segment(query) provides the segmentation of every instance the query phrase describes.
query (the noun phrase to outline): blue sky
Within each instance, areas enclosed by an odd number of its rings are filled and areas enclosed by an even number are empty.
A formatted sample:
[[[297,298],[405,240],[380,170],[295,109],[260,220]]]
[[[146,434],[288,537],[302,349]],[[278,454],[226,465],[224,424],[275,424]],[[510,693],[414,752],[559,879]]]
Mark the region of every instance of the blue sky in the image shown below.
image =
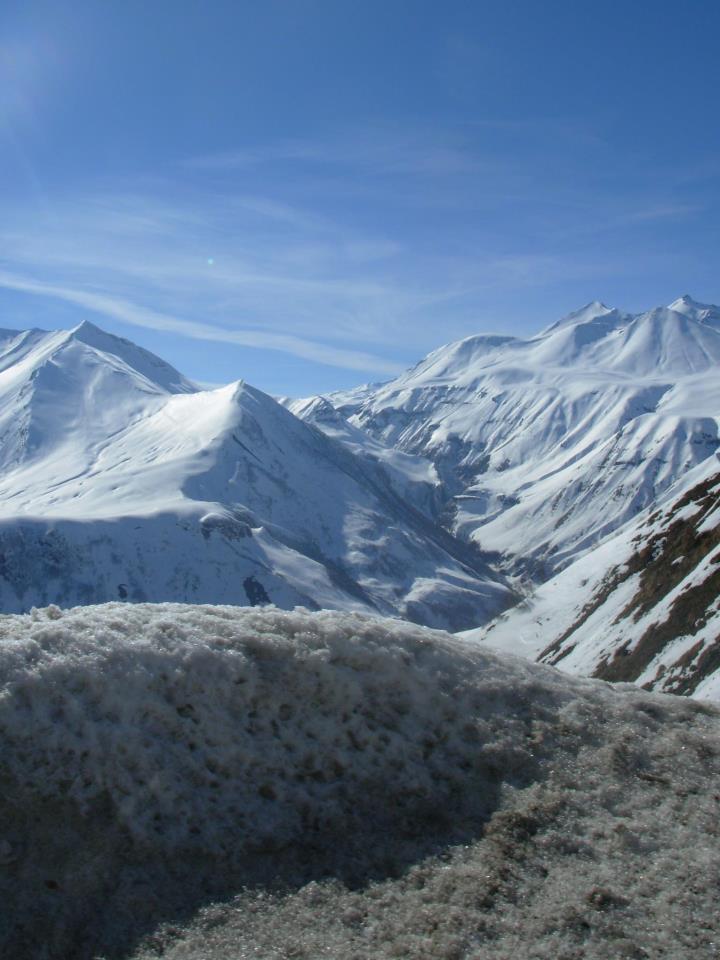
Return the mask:
[[[688,292],[701,301],[720,302],[720,127],[718,123],[720,4],[704,2],[620,2],[363,0],[105,2],[6,0],[0,8],[0,325],[63,328],[87,319],[156,351],[194,379],[213,384],[243,378],[270,392],[301,395],[387,378],[441,343],[480,331],[530,334],[591,299],[638,311]]]

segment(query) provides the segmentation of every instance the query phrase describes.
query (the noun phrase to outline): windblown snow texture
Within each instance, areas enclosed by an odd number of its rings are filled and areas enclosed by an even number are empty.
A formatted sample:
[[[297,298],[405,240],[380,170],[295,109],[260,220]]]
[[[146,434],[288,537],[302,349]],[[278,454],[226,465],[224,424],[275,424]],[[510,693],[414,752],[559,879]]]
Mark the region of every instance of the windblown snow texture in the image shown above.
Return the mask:
[[[418,958],[711,957],[717,941],[719,713],[696,702],[565,677],[551,668],[497,655],[438,632],[355,614],[117,603],[62,612],[54,607],[0,620],[0,734],[3,743],[0,802],[0,953],[25,958],[169,957],[214,960],[251,957]]]

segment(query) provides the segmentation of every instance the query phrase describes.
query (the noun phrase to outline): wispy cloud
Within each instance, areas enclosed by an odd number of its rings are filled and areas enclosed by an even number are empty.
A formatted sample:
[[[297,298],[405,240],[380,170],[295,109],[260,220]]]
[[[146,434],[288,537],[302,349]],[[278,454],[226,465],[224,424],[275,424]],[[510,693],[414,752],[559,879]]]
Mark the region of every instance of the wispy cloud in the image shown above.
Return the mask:
[[[257,195],[189,192],[163,199],[160,193],[172,194],[172,185],[164,184],[151,195],[103,194],[57,203],[34,220],[25,215],[7,218],[0,230],[0,260],[11,273],[34,276],[55,285],[80,289],[89,285],[121,299],[151,303],[174,315],[202,316],[203,323],[218,321],[217,326],[255,328],[280,336],[349,343],[368,356],[373,352],[361,347],[374,341],[387,323],[387,311],[404,310],[422,301],[422,293],[392,281],[385,268],[403,249],[396,241],[308,214],[301,208]]]
[[[308,168],[356,170],[374,176],[420,176],[440,177],[479,173],[488,169],[490,161],[477,153],[463,133],[422,129],[400,131],[380,126],[366,126],[345,130],[335,135],[316,140],[302,139],[288,139],[269,144],[197,156],[184,161],[183,165],[191,169],[219,172],[245,170],[264,165],[300,164]]]
[[[639,255],[637,238],[649,238],[656,224],[675,224],[702,213],[702,207],[679,192],[652,190],[623,193],[615,191],[603,142],[581,126],[545,124],[535,121],[469,125],[460,129],[390,130],[376,126],[351,130],[315,140],[286,140],[193,159],[173,167],[166,176],[90,185],[84,192],[47,201],[35,210],[5,208],[0,231],[0,286],[91,310],[115,321],[196,340],[273,350],[337,367],[383,375],[397,371],[399,357],[410,361],[439,342],[472,333],[496,305],[537,295],[537,291],[576,283],[585,299],[607,296],[606,284],[654,255],[650,245]],[[603,152],[592,190],[578,180],[577,163],[571,176],[563,154],[572,149]],[[534,136],[547,152],[527,163],[516,144]],[[498,129],[508,142],[497,148]]]
[[[292,336],[252,330],[230,329],[165,314],[122,299],[91,291],[54,285],[0,271],[0,286],[12,290],[61,300],[76,305],[100,315],[131,325],[174,334],[196,340],[210,341],[282,351],[310,361],[361,371],[377,371],[389,374],[398,373],[402,368],[381,357],[359,351],[344,350]]]
[[[618,218],[619,221],[627,223],[642,223],[663,220],[676,220],[686,218],[702,212],[704,208],[700,203],[666,203],[651,204],[636,210],[630,210]]]

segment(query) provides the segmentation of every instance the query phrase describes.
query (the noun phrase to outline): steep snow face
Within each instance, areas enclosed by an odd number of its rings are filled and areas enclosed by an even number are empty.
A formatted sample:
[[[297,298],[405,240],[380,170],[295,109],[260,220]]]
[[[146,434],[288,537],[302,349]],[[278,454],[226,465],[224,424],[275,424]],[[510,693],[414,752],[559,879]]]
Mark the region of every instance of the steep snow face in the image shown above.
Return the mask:
[[[80,470],[86,449],[102,443],[159,403],[169,394],[194,392],[196,388],[169,365],[127,341],[107,334],[87,322],[72,330],[49,333],[35,330],[18,334],[0,343],[0,469],[9,470],[32,462],[54,460],[60,468],[63,460]]]
[[[540,578],[552,575],[663,497],[678,477],[717,451],[720,402],[720,329],[709,322],[717,309],[684,300],[634,317],[593,302],[530,340],[476,336],[437,350],[406,374],[374,390],[332,397],[342,415],[381,442],[432,461],[443,484],[445,522],[455,533],[487,550],[500,551],[515,568]]]
[[[449,535],[412,504],[426,508],[437,488],[429,464],[404,454],[370,454],[379,444],[344,444],[301,421],[264,394],[242,383],[203,393],[157,358],[86,323],[72,332],[34,333],[11,338],[0,380],[0,603],[6,612],[46,603],[102,602],[115,598],[304,605],[380,611],[443,627],[471,626],[510,602],[513,595],[475,552]]]
[[[0,619],[0,735],[4,747],[0,804],[0,954],[9,957],[158,957],[228,960],[243,957],[329,956],[339,960],[516,958],[614,960],[618,957],[671,956],[700,960],[712,955],[717,934],[716,885],[696,880],[718,874],[717,806],[719,714],[697,703],[575,678],[411,625],[358,615],[118,603],[63,612],[55,607]]]
[[[720,463],[713,457],[680,479],[662,509],[651,510],[604,542],[598,549],[545,583],[519,607],[480,630],[468,632],[465,638],[483,641],[498,649],[513,651],[552,664],[569,673],[635,682],[648,689],[691,695],[700,699],[720,700]]]
[[[372,465],[380,465],[393,488],[403,499],[429,516],[434,516],[442,504],[442,485],[433,464],[428,458],[409,454],[375,440],[365,431],[351,424],[326,398],[317,396],[303,399],[281,399],[281,403],[300,419],[317,427],[326,435],[340,442],[357,456]]]
[[[599,342],[593,351],[592,362],[606,369],[636,376],[683,376],[715,369],[720,365],[720,331],[692,316],[661,307],[635,318]]]

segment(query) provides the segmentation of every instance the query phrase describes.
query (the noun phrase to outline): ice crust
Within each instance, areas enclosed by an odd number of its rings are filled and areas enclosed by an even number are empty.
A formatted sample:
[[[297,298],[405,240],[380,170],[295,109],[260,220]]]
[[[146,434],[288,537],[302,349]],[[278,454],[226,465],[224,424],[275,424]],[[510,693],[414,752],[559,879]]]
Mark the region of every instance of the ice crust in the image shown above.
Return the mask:
[[[336,960],[525,958],[710,957],[717,955],[717,898],[720,891],[718,710],[695,702],[579,679],[406,623],[338,612],[117,603],[62,611],[55,607],[0,618],[0,898],[0,955],[42,960],[129,957],[210,960],[332,957]]]
[[[351,615],[212,607],[110,604],[61,612],[58,608],[0,620],[0,721],[6,762],[19,783],[45,794],[72,798],[85,811],[101,796],[110,799],[118,822],[139,842],[217,850],[284,846],[308,830],[347,824],[372,808],[381,816],[386,802],[409,811],[443,807],[473,778],[501,764],[507,775],[529,761],[516,728],[518,720],[504,719],[502,732],[497,729],[498,698],[521,702],[524,693],[510,690],[507,672],[490,656],[480,656],[443,634],[424,633],[404,623]],[[481,681],[474,681],[478,660],[487,666]]]

